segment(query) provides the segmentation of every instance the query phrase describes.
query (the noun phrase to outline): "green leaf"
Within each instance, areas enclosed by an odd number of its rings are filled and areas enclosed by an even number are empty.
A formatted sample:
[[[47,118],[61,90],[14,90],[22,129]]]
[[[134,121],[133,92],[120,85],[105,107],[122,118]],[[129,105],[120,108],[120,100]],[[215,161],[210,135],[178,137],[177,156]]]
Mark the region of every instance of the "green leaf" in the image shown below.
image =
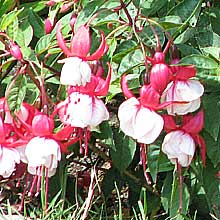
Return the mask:
[[[115,151],[114,149],[110,149],[110,152],[113,163],[119,170],[121,172],[122,172],[128,167],[132,160],[136,149],[136,141],[135,141],[131,138],[127,136],[121,131],[115,129],[114,131],[113,129],[113,136],[115,147]]]
[[[21,46],[28,46],[30,43],[33,37],[33,29],[28,20],[29,19],[24,19],[19,25],[19,32],[22,34],[21,39],[23,44],[19,43],[18,40],[16,40],[19,44]]]
[[[216,217],[216,219],[220,219],[220,180],[216,175],[219,171],[219,167],[214,168],[211,162],[207,161],[207,163],[206,167],[203,171],[203,178],[204,188],[206,195],[208,198],[210,205],[209,203],[210,212],[213,213]],[[214,210],[214,213],[213,212]]]
[[[75,25],[75,29],[76,31],[78,27],[83,24],[87,23],[91,17],[101,6],[101,5],[105,3],[105,1],[101,0],[94,0],[90,2],[83,8],[83,9],[77,18],[77,20]]]
[[[192,64],[196,66],[194,67],[200,68],[204,70],[205,69],[209,70],[213,69],[217,69],[218,65],[218,63],[212,59],[202,55],[193,54],[195,55],[190,55],[183,58],[182,58],[180,62],[183,64],[187,64],[188,65]]]
[[[34,32],[34,36],[36,36],[38,38],[42,37],[44,34],[44,23],[37,13],[36,13],[32,10],[31,9],[28,11],[29,21],[33,28]]]
[[[186,42],[194,36],[196,32],[196,29],[194,28],[189,28],[187,29],[182,33],[174,40],[174,44],[182,44]]]
[[[125,73],[130,71],[136,67],[138,67],[142,65],[143,65],[144,61],[144,59],[143,54],[141,50],[137,50],[133,51],[127,54],[121,61],[118,71],[118,75],[120,76],[124,74]]]
[[[120,63],[121,60],[124,56],[132,51],[134,51],[137,47],[137,45],[135,41],[131,40],[126,40],[124,41],[120,44],[119,45],[115,52],[115,55],[113,57],[113,61],[119,63]]]
[[[11,9],[15,2],[13,1],[15,0],[0,0],[0,18],[10,10],[8,9]]]
[[[51,35],[49,34],[42,36],[37,43],[35,47],[35,49],[36,53],[40,54],[44,52],[50,47],[51,41]]]
[[[157,46],[157,43],[154,32],[153,32],[151,27],[148,25],[149,26],[145,26],[141,32],[139,33],[138,34],[141,39],[141,41],[145,43],[148,46],[154,48]],[[162,46],[165,42],[165,38],[163,33],[160,28],[156,27],[154,27],[156,33]]]
[[[7,101],[11,112],[13,113],[15,112],[13,111],[20,110],[21,105],[25,97],[26,93],[26,88],[27,80],[24,74],[20,74],[17,78],[13,86],[10,90],[8,97],[7,96]]]
[[[115,187],[114,183],[116,182],[117,185],[120,190],[122,186],[123,186],[125,182],[120,174],[120,172],[114,167],[113,167],[109,169],[106,173],[103,180],[102,185],[102,192],[104,193],[105,197],[109,196],[110,195],[112,191]]]
[[[200,54],[200,52],[192,46],[185,44],[178,44],[176,45],[178,49],[179,50],[180,50],[182,57],[194,54]]]
[[[210,134],[215,141],[217,141],[220,129],[220,100],[219,93],[214,94],[212,93],[213,94],[203,96],[203,104],[205,115],[205,120],[204,127],[206,131]]]
[[[182,1],[173,8],[172,8],[168,14],[170,15],[174,15],[179,16],[181,17],[183,22],[185,21],[191,16],[198,4],[201,4],[201,0],[184,0]]]
[[[208,31],[206,30],[202,32],[201,32],[196,35],[197,42],[200,47],[206,47],[210,46],[215,47],[220,47],[220,36],[212,31]]]
[[[179,212],[179,202],[180,204],[179,196],[179,192],[178,181],[175,173],[173,178],[172,175],[172,173],[167,173],[162,189],[161,200],[163,206],[166,212],[170,214],[168,215],[171,217],[175,217]],[[188,212],[188,208],[190,199],[190,195],[188,191],[187,187],[185,183],[183,183],[183,189],[182,194],[183,192],[183,198],[182,203],[183,205],[181,214],[185,214]]]
[[[7,27],[6,33],[7,33],[10,38],[14,41],[17,41],[18,27],[18,19],[16,16],[15,18]]]
[[[207,154],[211,161],[215,168],[216,167],[220,164],[219,150],[220,148],[220,136],[219,134],[218,138],[216,142],[214,139],[208,132],[204,131],[202,134],[204,138],[206,144],[206,148]]]
[[[0,24],[0,30],[2,31],[6,30],[7,27],[16,20],[18,15],[22,10],[22,9],[18,11],[13,11],[3,16],[3,17]]]
[[[95,26],[100,26],[107,23],[111,22],[115,22],[115,24],[118,20],[118,15],[113,11],[105,11],[101,13],[90,23]]]
[[[182,21],[180,17],[178,16],[165,16],[167,17],[162,17],[160,20],[159,24],[166,30],[167,30],[178,27],[181,25],[182,25]]]
[[[217,59],[219,59],[220,57],[220,47],[214,47],[210,46],[208,47],[200,48],[204,55],[210,55]]]
[[[166,172],[174,169],[174,167],[171,163],[167,158],[166,155],[162,154],[159,146],[154,145],[150,145],[149,147],[147,156],[148,168],[151,174],[153,181],[156,182],[157,178],[157,174],[160,172]]]
[[[142,13],[146,16],[154,15],[159,10],[167,3],[167,0],[162,0],[164,1],[158,0],[134,0],[134,3],[137,8],[141,8],[142,9]]]

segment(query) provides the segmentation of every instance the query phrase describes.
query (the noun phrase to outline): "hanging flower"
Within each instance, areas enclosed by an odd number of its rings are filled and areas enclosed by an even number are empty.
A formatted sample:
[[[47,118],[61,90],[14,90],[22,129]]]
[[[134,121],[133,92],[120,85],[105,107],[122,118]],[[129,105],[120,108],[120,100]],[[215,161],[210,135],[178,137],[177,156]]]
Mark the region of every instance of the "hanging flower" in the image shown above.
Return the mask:
[[[182,115],[196,111],[200,106],[201,102],[200,98],[203,94],[204,92],[204,88],[202,84],[198,81],[191,79],[190,78],[195,76],[196,72],[196,69],[192,66],[172,66],[172,71],[175,76],[173,77],[173,81],[169,83],[166,89],[162,95],[166,102],[173,101],[178,102],[187,102],[185,103],[174,103],[168,106],[167,105],[167,110],[168,114],[175,115],[175,114]]]
[[[176,160],[178,160],[178,162],[181,166],[185,167],[189,166],[193,158],[195,151],[195,143],[192,137],[188,134],[180,130],[176,130],[178,131],[173,131],[167,134],[164,139],[162,146],[162,150],[168,157],[173,164],[176,164]]]
[[[140,143],[149,144],[155,141],[159,135],[163,128],[163,118],[158,114],[154,111],[160,108],[159,101],[160,96],[158,92],[150,85],[144,85],[140,90],[140,96],[139,100],[128,90],[127,83],[124,75],[121,82],[123,93],[129,99],[122,103],[119,107],[118,115],[120,123],[120,128],[126,135],[130,136],[135,139]]]
[[[127,135],[135,139],[140,143],[142,143],[149,144],[154,142],[159,135],[162,130],[163,126],[163,120],[161,116],[154,111],[146,107],[142,106],[138,100],[134,97],[132,97],[122,103],[119,108],[118,115],[120,122],[120,127],[123,132]]]
[[[18,151],[14,148],[5,147],[2,145],[0,145],[0,176],[4,176],[2,177],[7,178],[11,176],[11,175],[15,170],[15,166],[20,163],[20,156]]]
[[[68,90],[68,97],[62,102],[57,105],[58,114],[60,119],[64,124],[69,125],[73,127],[84,128],[89,128],[94,127],[98,125],[103,121],[109,119],[109,114],[107,109],[102,100],[96,96],[104,96],[107,94],[110,82],[111,76],[111,69],[109,66],[109,71],[105,81],[101,76],[92,74],[91,77],[91,81],[84,86],[70,86]]]
[[[156,52],[153,57],[153,58],[146,56],[147,60],[149,60],[152,65],[152,67],[150,71],[150,82],[152,86],[155,90],[161,94],[167,86],[170,80],[170,70],[169,66],[165,63],[165,53],[163,52]]]
[[[92,61],[100,59],[103,56],[107,49],[107,46],[104,35],[101,31],[101,43],[98,49],[92,55],[88,55],[91,47],[91,38],[89,32],[89,28],[85,25],[80,26],[73,37],[70,44],[70,49],[66,45],[63,36],[61,32],[61,26],[59,22],[56,33],[58,44],[62,51],[68,57],[58,62],[64,63],[61,73],[61,80],[60,78],[61,83],[65,85],[80,86],[80,85],[85,86],[85,84],[91,80],[91,69],[87,61]]]
[[[109,116],[108,110],[106,108],[102,100],[94,96],[91,96],[86,94],[82,94],[78,92],[74,92],[70,94],[70,96],[63,102],[62,102],[58,105],[59,111],[59,116],[61,120],[64,124],[68,124],[74,127],[84,128],[89,127],[94,127],[100,124],[103,120],[108,120]]]
[[[42,166],[46,168],[48,171],[48,177],[50,177],[54,175],[55,174],[58,163],[61,159],[61,153],[59,144],[53,139],[42,137],[35,137],[30,140],[26,146],[25,150],[25,154],[28,162],[28,172],[33,175],[37,175],[37,169],[38,169]]]
[[[173,117],[168,115],[164,116],[165,126],[165,130],[169,133],[165,137],[162,146],[162,151],[166,154],[174,165],[177,161],[181,166],[185,167],[189,166],[194,156],[196,145],[200,147],[201,156],[204,166],[206,159],[206,148],[205,143],[203,139],[199,134],[199,133],[203,127],[203,120],[204,114],[202,110],[195,116],[187,115],[183,116],[182,125],[180,126],[176,126]]]

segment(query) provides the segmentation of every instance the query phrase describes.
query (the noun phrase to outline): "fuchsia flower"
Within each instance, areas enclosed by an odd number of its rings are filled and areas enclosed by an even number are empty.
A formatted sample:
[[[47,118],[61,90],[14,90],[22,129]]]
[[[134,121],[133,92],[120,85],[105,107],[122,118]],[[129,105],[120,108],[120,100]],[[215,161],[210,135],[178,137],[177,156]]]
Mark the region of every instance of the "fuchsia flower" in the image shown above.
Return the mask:
[[[165,125],[164,123],[165,130],[169,133],[165,137],[162,146],[162,151],[166,154],[174,165],[177,161],[181,166],[185,167],[189,166],[194,156],[196,145],[200,146],[200,151],[203,164],[205,167],[206,157],[206,146],[204,141],[202,137],[198,133],[202,130],[204,122],[203,121],[204,115],[203,111],[201,111],[194,116],[188,115],[183,116],[182,124],[181,126],[177,126],[172,116],[166,114],[164,117]]]
[[[58,163],[61,159],[61,151],[58,142],[51,138],[39,137],[35,137],[30,140],[26,146],[25,151],[25,155],[27,159],[28,168],[28,172],[33,175],[35,175],[39,173],[41,175],[42,171],[42,167],[46,168],[48,173],[48,177],[50,177],[54,175],[55,174]]]
[[[107,48],[107,46],[103,32],[101,32],[101,43],[99,47],[93,54],[89,55],[88,54],[90,50],[91,46],[91,38],[89,32],[89,28],[85,25],[80,26],[77,30],[70,43],[70,47],[68,48],[65,43],[63,36],[61,32],[61,25],[59,22],[57,27],[56,34],[58,45],[62,50],[62,52],[68,57],[58,62],[64,63],[61,73],[61,80],[60,78],[62,84],[75,86],[76,85],[80,86],[81,85],[85,86],[85,84],[91,80],[91,70],[89,65],[87,61],[97,60],[101,58],[105,52]]]
[[[26,127],[26,131],[23,134],[17,130],[17,132],[20,136],[26,143],[25,149],[19,149],[22,155],[23,162],[28,164],[28,172],[33,175],[37,175],[41,176],[44,168],[46,169],[49,177],[55,174],[55,170],[58,162],[61,158],[61,152],[60,147],[58,143],[53,137],[53,133],[54,125],[53,120],[46,115],[42,113],[36,112],[30,125],[25,122],[17,115],[18,118],[22,124]],[[38,172],[40,168],[41,172],[39,174]]]
[[[135,98],[133,94],[128,90],[127,83],[124,75],[121,82],[122,88],[124,94],[128,99],[122,103],[119,107],[118,115],[120,123],[120,127],[123,132],[127,135],[135,139],[140,143],[149,144],[154,142],[159,135],[163,128],[163,118],[158,114],[155,111],[163,107],[159,103],[160,96],[158,92],[150,85],[144,85],[140,90],[140,99]]]
[[[101,76],[92,74],[91,77],[91,81],[87,82],[85,86],[70,86],[68,89],[68,96],[66,100],[58,104],[57,106],[59,117],[62,122],[67,125],[71,125],[72,127],[85,128],[90,128],[99,125],[103,121],[109,119],[109,114],[102,100],[96,97],[99,96],[103,96],[107,95],[109,87],[111,76],[111,69],[109,65],[109,71],[105,81]]]
[[[179,103],[174,103],[168,106],[167,107],[168,114],[175,115],[175,114],[180,115],[185,115],[185,114],[193,112],[199,109],[201,101],[200,102],[200,97],[202,96],[204,92],[204,88],[200,82],[189,78],[195,77],[196,73],[196,70],[194,66],[171,66],[171,68],[173,75],[173,81],[169,83],[166,89],[163,93],[163,98],[167,101],[184,102],[188,102],[184,104],[185,103],[177,104]]]

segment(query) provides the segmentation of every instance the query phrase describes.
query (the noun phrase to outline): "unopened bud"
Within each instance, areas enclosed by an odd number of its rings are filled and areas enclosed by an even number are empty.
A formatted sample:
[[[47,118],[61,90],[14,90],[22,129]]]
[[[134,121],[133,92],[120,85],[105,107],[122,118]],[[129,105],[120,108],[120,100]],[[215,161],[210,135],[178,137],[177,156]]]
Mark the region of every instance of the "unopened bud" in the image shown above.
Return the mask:
[[[44,26],[45,32],[46,34],[50,34],[54,27],[54,22],[52,23],[49,17],[47,18],[46,18]]]
[[[64,13],[70,10],[71,6],[75,3],[74,2],[71,2],[63,4],[60,10],[61,13]]]
[[[21,50],[19,46],[13,42],[11,42],[9,43],[10,51],[11,55],[18,60],[22,60],[23,58],[23,56]]]
[[[51,0],[50,0],[46,2],[46,5],[49,6],[53,6],[57,3],[55,1]]]
[[[162,63],[160,63],[153,65],[153,66],[150,73],[150,80],[151,84],[155,90],[162,94],[162,93],[167,86],[169,82],[170,78],[170,72],[169,68],[166,64]]]

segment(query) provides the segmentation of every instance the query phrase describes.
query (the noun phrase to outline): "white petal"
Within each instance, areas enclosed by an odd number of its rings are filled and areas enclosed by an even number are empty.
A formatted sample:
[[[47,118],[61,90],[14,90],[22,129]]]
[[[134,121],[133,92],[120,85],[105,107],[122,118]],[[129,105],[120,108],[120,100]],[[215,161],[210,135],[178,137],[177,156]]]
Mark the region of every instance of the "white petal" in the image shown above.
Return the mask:
[[[200,98],[204,92],[204,88],[201,83],[195,80],[189,80],[185,81],[176,81],[175,83],[171,82],[167,87],[167,88],[163,94],[162,96],[163,100],[165,96],[165,101],[183,101],[188,102],[190,103],[182,104],[172,104],[167,107],[168,114],[174,115],[175,114],[183,115],[192,112],[196,111],[200,106]]]
[[[91,80],[91,69],[87,62],[77,57],[70,57],[63,60],[64,64],[61,71],[61,76],[60,78],[61,84],[68,85],[76,86],[76,85],[80,86],[81,85],[85,86],[85,84]]]
[[[118,117],[120,122],[120,127],[123,132],[127,135],[133,137],[134,135],[134,120],[135,120],[138,109],[138,105],[140,105],[139,101],[135,98],[133,97],[123,102],[119,107],[118,113]]]
[[[176,131],[174,131],[169,133],[166,135],[162,144],[162,150],[168,157],[171,161],[173,163],[175,163],[176,159],[177,159],[180,164],[184,167],[189,166],[194,155],[195,151],[195,143],[191,136],[188,134],[180,130]]]
[[[26,157],[25,153],[26,145],[21,145],[23,146],[16,147],[16,150],[19,152],[21,161],[24,163],[28,163],[27,157]]]
[[[93,98],[92,115],[91,120],[89,124],[89,126],[96,126],[100,124],[101,122],[109,119],[109,113],[107,109],[102,100],[99,99],[95,97],[93,97]]]
[[[177,114],[179,115],[183,115],[196,111],[198,109],[199,109],[201,102],[200,98],[197,99],[192,101],[186,104],[173,104],[168,106],[167,109],[168,114],[173,115]]]
[[[142,107],[138,112],[135,120],[134,133],[134,138],[137,139],[138,142],[148,144],[153,143],[159,135],[163,128],[163,124],[164,124],[162,117],[153,111],[152,111],[147,108]]]
[[[28,162],[28,172],[29,172],[34,175],[36,174],[36,168],[42,166],[42,165],[48,168],[49,173],[55,171],[53,170],[57,168],[58,162],[61,158],[60,146],[59,145],[55,140],[51,139],[47,139],[43,137],[33,137],[29,142],[26,147],[25,152]]]
[[[4,178],[8,178],[15,170],[15,165],[19,163],[20,163],[20,156],[18,151],[14,148],[12,148],[2,147],[2,154],[0,158],[0,175],[4,177]]]

